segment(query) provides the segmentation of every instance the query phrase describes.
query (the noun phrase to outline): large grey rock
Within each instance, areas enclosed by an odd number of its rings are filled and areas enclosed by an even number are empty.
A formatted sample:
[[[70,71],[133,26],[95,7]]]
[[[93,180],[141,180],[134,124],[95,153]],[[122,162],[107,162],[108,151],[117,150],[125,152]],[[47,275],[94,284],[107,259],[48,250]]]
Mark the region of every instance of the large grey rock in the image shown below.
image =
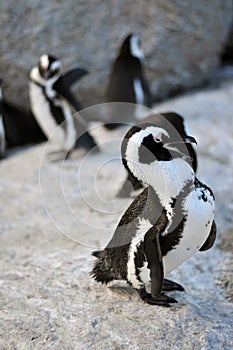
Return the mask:
[[[0,32],[1,40],[0,75],[5,81],[5,98],[22,109],[29,109],[27,87],[28,73],[31,67],[36,64],[40,55],[46,52],[58,55],[64,63],[65,68],[76,63],[90,70],[90,75],[84,78],[77,90],[84,107],[104,101],[104,94],[112,60],[114,59],[118,48],[123,38],[130,32],[137,32],[141,34],[146,57],[147,73],[151,83],[153,93],[158,97],[165,96],[169,91],[173,91],[183,87],[189,87],[203,82],[217,65],[220,54],[226,40],[232,17],[232,0],[185,1],[173,0],[155,0],[133,2],[129,0],[124,1],[106,0],[80,1],[68,0],[62,4],[54,0],[42,4],[40,0],[26,1],[1,0],[0,5]]]
[[[125,130],[117,130],[110,133],[98,127],[92,130],[102,146],[102,153],[69,160],[64,163],[49,163],[46,155],[51,146],[42,145],[16,153],[1,163],[0,172],[0,195],[2,199],[0,206],[1,219],[0,228],[0,303],[0,349],[75,349],[79,350],[98,349],[168,350],[172,349],[193,350],[229,350],[233,348],[232,322],[233,309],[232,268],[233,259],[232,248],[233,214],[232,154],[233,150],[232,131],[233,99],[233,83],[208,91],[202,91],[155,106],[156,111],[173,110],[184,115],[192,132],[198,142],[199,167],[198,177],[211,186],[216,194],[218,237],[215,246],[209,251],[197,254],[173,272],[171,277],[185,286],[186,293],[172,293],[179,303],[169,309],[143,304],[136,292],[129,287],[119,288],[119,283],[114,283],[111,289],[96,283],[89,275],[94,259],[91,255],[91,250],[104,246],[109,239],[122,213],[128,204],[126,200],[116,200],[117,182],[120,186],[125,174],[119,160],[119,142]]]

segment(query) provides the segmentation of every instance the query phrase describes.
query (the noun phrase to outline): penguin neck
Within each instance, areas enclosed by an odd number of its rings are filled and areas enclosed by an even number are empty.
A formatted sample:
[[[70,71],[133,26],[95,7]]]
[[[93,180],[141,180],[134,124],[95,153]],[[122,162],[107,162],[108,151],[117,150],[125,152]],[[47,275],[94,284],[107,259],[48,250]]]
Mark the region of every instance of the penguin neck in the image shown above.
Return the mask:
[[[38,67],[33,67],[30,73],[30,79],[35,82],[42,86],[46,87],[49,86],[51,87],[58,79],[60,76],[60,74],[58,74],[49,79],[45,79],[41,77]]]
[[[144,164],[136,162],[127,162],[128,167],[134,176],[145,184],[151,186],[158,196],[162,205],[166,208],[170,207],[172,200],[177,197],[184,187],[187,182],[194,182],[195,176],[193,170],[189,164],[185,160],[181,158],[176,158],[169,161],[157,161],[157,160],[150,164]]]

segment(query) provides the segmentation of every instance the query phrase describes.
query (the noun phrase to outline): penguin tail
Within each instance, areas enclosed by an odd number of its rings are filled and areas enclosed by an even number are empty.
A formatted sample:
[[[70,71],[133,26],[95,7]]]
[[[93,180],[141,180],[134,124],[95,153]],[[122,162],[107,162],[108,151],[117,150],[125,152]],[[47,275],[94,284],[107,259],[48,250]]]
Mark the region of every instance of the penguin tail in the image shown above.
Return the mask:
[[[107,284],[111,281],[115,279],[117,279],[114,274],[114,271],[112,265],[111,260],[107,251],[105,250],[101,250],[103,251],[96,251],[92,252],[92,255],[98,259],[95,263],[94,267],[90,274],[97,282],[101,282],[103,284]]]

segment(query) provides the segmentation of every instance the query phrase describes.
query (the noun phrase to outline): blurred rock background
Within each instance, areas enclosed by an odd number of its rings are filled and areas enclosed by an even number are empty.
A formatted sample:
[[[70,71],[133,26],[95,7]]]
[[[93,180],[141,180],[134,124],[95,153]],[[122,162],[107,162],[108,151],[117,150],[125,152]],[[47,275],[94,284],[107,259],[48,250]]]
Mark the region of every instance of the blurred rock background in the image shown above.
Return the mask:
[[[77,64],[88,69],[90,74],[80,82],[77,92],[84,107],[104,102],[104,95],[112,61],[123,38],[131,31],[140,34],[146,58],[147,72],[155,99],[157,100],[188,88],[202,84],[209,78],[220,62],[220,58],[228,42],[233,19],[233,0],[181,1],[177,0],[153,0],[132,2],[128,0],[123,1],[107,0],[100,1],[68,0],[61,2],[56,0],[46,1],[33,0],[25,1],[1,0],[0,5],[0,30],[1,36],[0,77],[4,79],[4,93],[6,100],[22,110],[29,110],[28,91],[28,72],[37,62],[40,55],[44,53],[54,54],[61,58],[65,68]]]
[[[90,70],[90,75],[81,81],[76,91],[84,107],[104,101],[104,93],[112,61],[123,38],[130,32],[138,32],[141,36],[147,64],[147,72],[155,99],[159,100],[187,89],[211,82],[207,89],[198,89],[182,96],[154,105],[156,111],[173,110],[183,115],[198,142],[197,150],[199,159],[198,177],[213,188],[216,198],[216,220],[218,228],[217,240],[212,250],[197,254],[173,272],[171,278],[184,285],[186,293],[173,293],[179,303],[168,310],[143,304],[135,291],[128,287],[120,288],[116,282],[111,288],[97,284],[89,275],[93,262],[91,251],[104,246],[108,241],[121,214],[116,208],[128,205],[128,200],[116,201],[117,185],[122,185],[125,174],[119,160],[119,147],[115,147],[114,139],[119,142],[126,130],[119,129],[110,133],[102,129],[92,130],[101,145],[102,152],[82,158],[80,155],[65,162],[49,163],[44,144],[12,151],[0,163],[0,267],[0,349],[42,349],[167,350],[233,350],[232,322],[233,308],[232,244],[233,238],[233,164],[232,160],[233,146],[232,122],[233,110],[233,87],[232,70],[219,70],[222,58],[226,63],[233,58],[233,33],[232,26],[233,0],[183,1],[173,0],[123,1],[50,1],[0,0],[0,77],[4,79],[4,94],[7,101],[23,111],[29,109],[28,94],[28,72],[44,51],[61,57],[65,68],[77,64]],[[95,191],[106,207],[99,209]]]

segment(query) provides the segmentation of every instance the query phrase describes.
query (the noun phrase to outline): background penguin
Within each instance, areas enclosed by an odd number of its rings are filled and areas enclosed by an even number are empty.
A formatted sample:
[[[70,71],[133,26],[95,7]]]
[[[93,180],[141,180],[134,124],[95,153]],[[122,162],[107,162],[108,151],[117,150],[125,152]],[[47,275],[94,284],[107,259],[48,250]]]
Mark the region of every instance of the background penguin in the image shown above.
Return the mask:
[[[53,142],[59,145],[60,149],[68,154],[75,147],[81,146],[89,150],[96,146],[96,143],[92,136],[87,132],[86,125],[84,121],[80,115],[73,116],[71,106],[78,112],[80,109],[80,105],[70,92],[70,86],[88,72],[83,69],[75,69],[61,76],[61,62],[56,57],[48,55],[41,55],[38,66],[34,67],[30,72],[29,93],[32,111],[37,121],[47,138],[51,140],[51,135],[56,131],[52,138]]]
[[[151,107],[152,103],[149,85],[145,76],[143,66],[143,60],[144,56],[141,47],[139,37],[130,33],[126,38],[121,46],[119,54],[113,65],[112,71],[107,89],[107,102],[124,102],[134,104],[126,106],[119,112],[119,105],[115,104],[110,104],[108,107],[108,115],[110,122],[104,125],[108,129],[113,129],[125,122],[129,121],[129,116],[133,116],[137,119],[137,109],[135,104]]]
[[[123,215],[112,238],[105,249],[93,253],[97,260],[91,274],[95,280],[106,284],[115,279],[125,280],[136,289],[143,300],[149,304],[167,306],[177,301],[163,292],[175,290],[184,290],[182,286],[164,278],[173,270],[200,250],[207,250],[213,245],[216,234],[216,227],[214,221],[215,203],[214,196],[210,188],[203,184],[196,178],[192,168],[185,160],[178,147],[180,141],[173,137],[164,129],[153,124],[141,124],[130,129],[123,140],[122,146],[125,151],[124,165],[129,172],[140,181],[144,182],[148,186],[132,203]],[[195,139],[190,136],[184,136],[183,143],[195,142]]]
[[[0,158],[1,160],[4,156],[5,152],[5,131],[3,122],[2,109],[2,82],[0,79]]]
[[[42,142],[46,140],[46,138],[31,112],[23,111],[20,110],[14,106],[10,105],[7,101],[3,100],[2,106],[3,110],[3,119],[5,128],[6,146],[7,150],[14,147],[21,146],[38,143]]]
[[[156,125],[161,127],[167,131],[174,138],[179,138],[179,134],[181,143],[177,144],[177,148],[182,152],[191,157],[187,161],[192,167],[195,173],[197,169],[197,158],[196,153],[191,143],[185,144],[181,141],[188,135],[185,127],[184,120],[180,115],[174,112],[167,112],[165,113],[160,113],[152,114],[140,122],[142,123],[148,123]],[[143,184],[129,172],[127,178],[119,192],[118,196],[122,198],[130,196],[133,190],[137,190],[143,188]],[[125,159],[125,149],[122,149],[122,158]],[[138,124],[140,127],[140,123]]]

